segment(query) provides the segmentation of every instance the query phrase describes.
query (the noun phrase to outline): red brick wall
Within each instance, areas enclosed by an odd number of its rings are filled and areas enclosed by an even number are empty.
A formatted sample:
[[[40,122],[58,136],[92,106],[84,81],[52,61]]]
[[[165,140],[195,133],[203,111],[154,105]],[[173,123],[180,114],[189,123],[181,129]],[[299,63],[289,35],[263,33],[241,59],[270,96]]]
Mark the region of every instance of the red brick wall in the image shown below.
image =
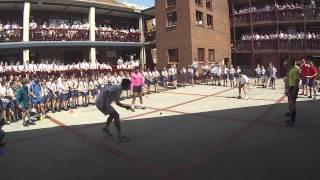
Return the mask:
[[[177,6],[174,8],[166,8],[166,0],[156,0],[157,40],[158,67],[162,68],[168,64],[167,50],[177,48],[179,49],[179,63],[180,67],[190,65],[193,59],[198,56],[198,48],[205,48],[205,61],[209,61],[208,53],[208,49],[215,49],[215,60],[219,62],[226,58],[231,59],[230,37],[231,39],[230,31],[229,12],[229,8],[227,0],[213,0],[213,10],[207,10],[205,4],[205,0],[203,0],[203,7],[196,6],[194,0],[177,0]],[[167,27],[167,21],[166,16],[167,12],[171,12],[176,10],[178,18],[178,23],[177,27],[170,31]],[[200,26],[196,24],[196,10],[203,11],[204,27]],[[214,29],[209,28],[207,25],[207,13],[213,16]]]

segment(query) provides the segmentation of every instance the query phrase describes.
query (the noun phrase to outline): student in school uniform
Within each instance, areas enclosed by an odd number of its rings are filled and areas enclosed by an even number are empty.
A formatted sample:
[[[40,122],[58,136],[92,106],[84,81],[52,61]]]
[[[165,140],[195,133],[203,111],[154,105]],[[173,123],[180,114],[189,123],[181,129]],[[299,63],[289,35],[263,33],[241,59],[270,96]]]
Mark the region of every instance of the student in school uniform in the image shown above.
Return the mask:
[[[48,91],[48,103],[52,113],[55,113],[56,109],[57,93],[57,87],[55,82],[52,77],[51,77],[47,83],[46,83]]]
[[[74,75],[72,78],[71,95],[72,93],[71,98],[72,102],[74,105],[73,109],[74,108],[77,108],[79,105],[79,97],[78,84],[78,80]]]
[[[180,75],[181,73],[181,84],[184,88],[185,87],[188,80],[188,78],[187,69],[184,67],[182,67],[181,70]]]
[[[235,87],[235,77],[236,71],[233,66],[234,65],[230,65],[229,74],[230,87],[232,88]]]
[[[262,66],[261,69],[261,73],[262,79],[261,77],[262,86],[263,88],[267,88],[267,84],[268,80],[267,72],[264,66]]]
[[[7,115],[7,107],[9,103],[10,100],[8,99],[7,94],[7,84],[6,80],[2,80],[1,84],[0,85],[0,90],[1,106],[2,114],[1,119],[4,119],[5,124],[11,124],[11,121],[8,120]]]
[[[46,118],[47,106],[49,94],[49,90],[47,86],[46,81],[44,78],[41,83],[41,89],[40,93],[41,99],[40,109],[41,111],[40,120],[44,120]]]
[[[161,72],[161,76],[164,88],[165,92],[166,91],[168,90],[168,86],[169,76],[168,72],[166,68],[164,68]]]
[[[262,70],[260,66],[260,64],[258,64],[255,70],[255,78],[256,76],[255,80],[255,84],[254,82],[255,87],[257,85],[259,85],[260,81],[261,77],[262,78],[261,74],[262,76]]]
[[[70,100],[70,89],[67,78],[65,77],[64,77],[62,82],[63,84],[63,103],[64,101],[63,106],[65,111],[68,111],[69,110]]]
[[[127,71],[124,73],[125,75],[123,79],[123,81],[127,81],[125,83],[131,84],[131,77],[129,72]],[[127,92],[126,93],[127,98],[129,98],[131,96],[130,91],[131,90],[130,87],[132,86],[130,86],[122,90]]]
[[[156,67],[155,67],[153,71],[152,70],[153,81],[155,92],[156,93],[160,93],[159,88],[160,74]]]
[[[89,81],[88,85],[89,97],[92,97],[93,101],[94,103],[95,101],[95,99],[98,94],[97,88],[94,81],[94,77],[92,76]],[[90,102],[90,98],[88,101],[89,104],[91,104]]]
[[[223,86],[226,87],[228,86],[228,75],[229,71],[227,67],[224,65],[222,69],[222,76],[223,82]]]
[[[39,78],[37,77],[31,82],[31,86],[29,87],[29,91],[32,98],[31,100],[32,104],[32,108],[34,109],[36,114],[42,111],[40,110],[41,98],[41,83]]]
[[[15,112],[16,108],[15,103],[15,94],[16,96],[15,89],[15,83],[16,82],[12,81],[8,83],[7,92],[7,97],[9,100],[9,102],[6,108],[7,108],[8,116],[8,120],[12,122],[16,122],[17,120],[17,118]]]
[[[18,107],[22,113],[22,117],[23,123],[24,126],[33,125],[34,125],[34,123],[31,118],[29,105],[29,101],[28,88],[29,80],[27,79],[22,79],[21,85],[22,85],[18,90],[16,96],[16,102]],[[28,118],[28,120],[25,119]]]

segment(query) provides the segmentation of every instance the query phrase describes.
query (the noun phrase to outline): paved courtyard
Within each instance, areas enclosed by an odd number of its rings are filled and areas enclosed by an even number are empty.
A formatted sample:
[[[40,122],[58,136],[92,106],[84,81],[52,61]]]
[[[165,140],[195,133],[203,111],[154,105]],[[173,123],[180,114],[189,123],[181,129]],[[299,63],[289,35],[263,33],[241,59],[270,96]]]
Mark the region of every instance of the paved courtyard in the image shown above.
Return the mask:
[[[4,127],[7,132],[6,140],[7,144],[0,156],[0,180],[70,180],[106,179],[123,180],[129,179],[146,180],[171,180],[175,179],[184,180],[313,180],[320,179],[320,144],[317,138],[320,137],[319,100],[312,100],[305,98],[300,98],[298,104],[297,126],[293,128],[285,127],[283,114],[287,111],[287,102],[281,87],[275,90],[251,87],[249,93],[249,100],[236,100],[237,89],[199,85],[193,87],[181,88],[158,94],[145,95],[145,102],[146,110],[137,110],[133,112],[117,108],[120,113],[122,120],[123,131],[132,141],[128,143],[119,143],[115,137],[106,137],[101,130],[106,118],[93,106],[62,113],[50,114],[50,118],[40,122],[34,126],[26,128],[19,123]],[[130,99],[122,102],[130,104]],[[113,125],[111,131],[116,133]]]

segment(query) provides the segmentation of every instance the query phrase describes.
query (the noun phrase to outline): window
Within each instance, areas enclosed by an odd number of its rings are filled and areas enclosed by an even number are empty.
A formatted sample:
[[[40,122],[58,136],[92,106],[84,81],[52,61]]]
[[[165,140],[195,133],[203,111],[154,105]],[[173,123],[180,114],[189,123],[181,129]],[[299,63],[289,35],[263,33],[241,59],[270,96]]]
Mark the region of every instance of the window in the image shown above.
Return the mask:
[[[206,8],[211,9],[212,9],[212,0],[206,0]]]
[[[195,4],[198,5],[200,5],[201,7],[202,3],[202,0],[195,0]]]
[[[167,7],[169,7],[176,6],[176,0],[167,0]]]
[[[211,28],[215,27],[213,25],[213,16],[209,15],[207,15],[207,26]]]
[[[196,23],[199,25],[203,25],[203,13],[199,11],[196,11]]]
[[[209,49],[208,52],[209,61],[212,62],[216,61],[215,60],[215,50],[213,49]]]
[[[172,13],[168,13],[167,16],[167,26],[173,26],[177,25],[177,13],[175,12],[170,12]]]
[[[169,57],[168,61],[171,62],[178,62],[179,60],[178,53],[178,49],[169,49],[168,52],[168,59]]]
[[[203,48],[198,48],[198,61],[203,61],[201,62],[205,61],[205,49]]]

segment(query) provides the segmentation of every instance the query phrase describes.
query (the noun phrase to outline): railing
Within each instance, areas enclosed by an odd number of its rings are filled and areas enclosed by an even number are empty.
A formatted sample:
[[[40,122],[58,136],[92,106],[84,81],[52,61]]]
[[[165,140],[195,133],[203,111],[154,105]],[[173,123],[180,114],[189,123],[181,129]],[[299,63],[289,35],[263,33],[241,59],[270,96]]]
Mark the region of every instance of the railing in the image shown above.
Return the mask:
[[[118,31],[111,31],[101,30],[97,30],[96,33],[96,40],[99,41],[112,41],[129,42],[139,42],[140,40],[140,33],[126,33]]]
[[[5,29],[0,31],[0,42],[17,42],[22,41],[23,37],[23,29],[19,29],[21,28],[17,29]]]
[[[30,41],[85,41],[89,40],[89,32],[88,30],[72,29],[30,29]]]
[[[303,9],[298,9],[300,10],[295,9],[297,10],[282,10],[278,11],[278,20],[281,21],[303,21],[304,19],[304,13]]]
[[[278,49],[278,40],[260,40],[258,41],[254,41],[254,48],[257,50],[275,49]]]
[[[155,41],[156,39],[156,31],[151,31],[146,33],[145,32],[145,37],[146,41]]]
[[[252,51],[252,48],[255,50],[276,50],[280,49],[281,50],[303,50],[307,49],[310,50],[320,50],[320,39],[306,39],[308,40],[302,39],[282,40],[280,38],[279,43],[279,48],[278,45],[278,39],[274,39],[270,40],[258,40],[260,41],[254,40],[253,42],[253,48],[252,44],[251,40],[240,40],[236,41],[236,45],[235,50],[238,51]]]
[[[274,23],[277,19],[280,22],[300,21],[304,21],[305,17],[307,21],[310,20],[319,20],[320,22],[320,8],[308,8],[302,9],[295,9],[289,10],[291,9],[281,10],[277,10],[278,17],[277,15],[276,17],[276,12],[275,10],[262,12],[253,12],[252,15],[252,21],[255,23],[273,21]],[[250,24],[250,13],[248,12],[249,13],[238,14],[234,14],[234,23],[232,20],[232,24],[235,25]]]

